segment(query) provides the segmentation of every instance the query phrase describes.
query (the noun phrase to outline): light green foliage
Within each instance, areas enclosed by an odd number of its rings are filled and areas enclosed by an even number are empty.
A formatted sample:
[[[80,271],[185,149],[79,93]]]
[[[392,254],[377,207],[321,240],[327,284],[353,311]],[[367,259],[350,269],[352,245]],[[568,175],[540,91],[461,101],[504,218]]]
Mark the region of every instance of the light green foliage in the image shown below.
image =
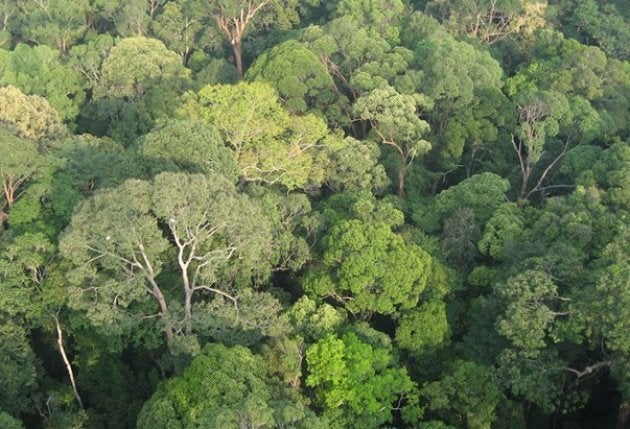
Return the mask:
[[[17,419],[14,418],[5,412],[4,411],[0,411],[0,427],[2,427],[6,429],[24,429],[22,422]]]
[[[42,299],[44,274],[47,265],[53,253],[54,246],[43,233],[25,233],[2,243],[2,254],[0,258],[0,307],[2,311],[13,319],[28,323],[28,325],[40,323],[44,315],[44,308]]]
[[[399,24],[404,16],[405,8],[405,2],[401,0],[340,0],[337,5],[336,12],[337,16],[346,17],[353,21],[358,27],[363,28],[367,27],[392,44],[396,44],[399,40],[400,31]]]
[[[67,63],[69,67],[81,73],[87,87],[91,90],[98,82],[101,75],[101,69],[102,63],[108,55],[110,50],[114,44],[114,38],[108,34],[99,35],[86,43],[75,46],[70,49]]]
[[[37,363],[35,355],[30,345],[26,330],[17,323],[6,321],[3,316],[0,322],[0,336],[2,340],[0,344],[0,377],[3,381],[0,385],[0,409],[11,411],[15,413],[26,411],[30,408],[29,405],[28,396],[37,384]]]
[[[627,144],[619,142],[613,145],[602,153],[601,158],[592,166],[595,179],[600,187],[606,190],[603,196],[604,202],[616,208],[621,208],[625,210],[630,210],[630,148]]]
[[[145,159],[152,171],[181,171],[195,173],[219,174],[235,182],[238,177],[238,168],[232,152],[224,145],[219,132],[215,126],[203,122],[191,120],[170,120],[155,128],[140,140],[138,150],[139,155]]]
[[[479,241],[478,245],[480,252],[497,260],[505,260],[514,252],[519,243],[518,239],[524,227],[524,223],[519,212],[518,206],[513,203],[504,203],[496,209],[485,226],[483,235]]]
[[[231,85],[205,86],[196,97],[191,97],[177,113],[181,117],[201,120],[212,124],[219,130],[224,141],[234,150],[243,180],[273,184],[280,184],[289,189],[316,187],[323,181],[324,166],[319,157],[319,152],[328,132],[325,122],[313,115],[295,116],[288,114],[279,104],[276,93],[272,87],[267,84],[259,82]]]
[[[413,217],[425,230],[434,231],[439,228],[441,221],[459,208],[467,207],[473,210],[475,221],[483,226],[493,214],[495,208],[499,207],[506,199],[505,193],[510,189],[509,181],[493,173],[481,173],[473,176],[439,193],[435,198],[433,206],[416,206]]]
[[[0,157],[0,182],[2,182],[3,188],[0,194],[0,214],[6,208],[12,206],[23,191],[29,181],[35,179],[41,174],[44,166],[49,162],[44,156],[40,154],[36,143],[31,140],[17,137],[10,132],[5,127],[0,127],[0,153],[2,153],[2,157]]]
[[[403,313],[396,331],[396,340],[400,347],[415,353],[419,353],[440,345],[446,338],[449,332],[448,319],[447,321],[445,304],[440,301],[429,301],[419,305],[413,309]]]
[[[173,428],[190,429],[200,427],[240,428],[245,427],[289,427],[302,428],[319,427],[319,425],[306,426],[306,422],[315,423],[315,415],[300,402],[289,400],[269,377],[263,358],[240,346],[229,348],[220,345],[212,344],[205,347],[180,376],[174,377],[162,384],[155,394],[144,406],[138,418],[138,428]]]
[[[312,299],[307,296],[302,296],[297,302],[293,304],[287,313],[287,317],[294,329],[296,334],[301,334],[308,340],[318,340],[324,337],[326,334],[339,328],[346,322],[347,314],[339,310],[326,303],[319,305]]]
[[[29,96],[24,94],[17,88],[12,86],[0,88],[0,122],[8,125],[11,130],[24,137],[36,140],[48,138],[52,138],[65,134],[65,129],[57,113],[48,103],[46,100],[38,96]]]
[[[193,0],[178,0],[165,3],[163,11],[151,22],[150,28],[152,35],[163,42],[170,50],[179,54],[186,64],[193,52],[210,48],[216,48],[221,44],[220,36],[214,27],[204,25],[205,19],[204,3]]]
[[[547,4],[533,0],[459,0],[441,1],[433,0],[428,2],[426,8],[432,15],[445,21],[444,26],[455,35],[463,37],[475,37],[488,44],[493,44],[510,37],[529,36],[537,29],[546,26],[545,15]]]
[[[28,40],[40,44],[45,44],[53,47],[64,53],[68,51],[86,32],[85,16],[88,12],[90,7],[88,0],[49,0],[44,2],[32,1],[21,2],[21,12],[26,16],[25,25],[21,30]]]
[[[143,172],[136,158],[120,144],[108,138],[97,138],[87,134],[67,138],[54,143],[53,153],[64,161],[64,172],[68,177],[75,189],[87,195],[99,189],[114,187],[121,184],[128,178],[141,176]]]
[[[73,216],[70,227],[61,239],[60,250],[73,267],[67,276],[73,290],[70,305],[77,310],[83,310],[94,325],[107,327],[112,334],[134,329],[140,319],[157,307],[168,339],[172,337],[175,320],[180,320],[188,334],[193,330],[193,294],[205,296],[216,294],[218,300],[226,298],[237,306],[237,298],[232,295],[240,286],[249,284],[253,278],[263,279],[269,274],[271,262],[268,257],[272,238],[269,224],[256,203],[238,193],[228,180],[219,176],[188,175],[179,173],[161,173],[151,182],[128,180],[117,188],[99,192],[80,206]],[[184,303],[170,305],[171,298],[165,295],[174,282],[183,289],[187,298]],[[171,240],[166,239],[158,222],[168,228]],[[203,313],[204,300],[200,300],[200,317]],[[198,326],[206,326],[202,319]],[[242,221],[245,216],[251,221]]]
[[[304,278],[304,289],[318,296],[331,297],[343,304],[353,313],[370,312],[390,314],[399,309],[411,308],[416,305],[426,285],[431,263],[431,257],[416,245],[407,243],[386,224],[378,222],[368,223],[355,219],[337,222],[323,240],[322,267],[316,267]]]
[[[97,104],[97,110],[101,120],[110,120],[108,133],[118,140],[129,140],[137,135],[148,131],[157,119],[173,113],[177,107],[180,93],[186,88],[189,72],[182,64],[178,55],[170,51],[158,40],[141,37],[123,39],[111,49],[107,57],[102,63],[100,79],[94,89],[93,99]]]
[[[358,336],[352,333],[347,333],[341,337],[331,334],[309,347],[306,353],[309,374],[306,380],[307,385],[314,388],[318,399],[322,405],[331,410],[342,409],[347,428],[377,428],[381,425],[392,420],[391,410],[399,399],[413,391],[415,386],[405,369],[396,367],[390,349],[380,346],[374,346],[361,340]]]
[[[418,117],[418,109],[426,104],[424,98],[417,94],[411,95],[400,94],[392,87],[387,86],[375,89],[366,96],[358,98],[353,107],[355,113],[359,118],[370,122],[373,131],[382,144],[394,148],[399,158],[400,165],[398,169],[398,194],[402,196],[404,192],[405,171],[409,168],[415,157],[424,154],[430,150],[431,144],[423,138],[429,130],[429,124]]]
[[[343,192],[348,191],[353,192],[365,190],[376,191],[383,191],[389,182],[384,168],[378,161],[381,152],[377,144],[371,141],[360,141],[350,137],[343,137],[340,132],[332,133],[327,139],[325,146],[326,169],[325,178],[325,185],[334,192]]]
[[[276,46],[258,57],[256,61],[247,71],[246,78],[251,81],[261,81],[269,83],[276,89],[280,98],[289,112],[302,114],[308,112],[330,116],[326,111],[335,108],[336,95],[333,90],[333,79],[315,54],[297,41],[291,40]]]
[[[452,374],[447,375],[439,381],[428,383],[420,390],[420,395],[427,404],[425,410],[434,413],[445,421],[457,427],[472,429],[490,429],[496,418],[496,410],[502,397],[496,378],[489,369],[472,362],[457,361],[454,365],[454,370]]]
[[[561,301],[557,291],[557,287],[548,274],[538,271],[529,270],[509,278],[505,283],[496,286],[496,294],[506,303],[505,312],[497,321],[497,332],[509,339],[515,348],[519,349],[524,356],[531,357],[536,357],[541,349],[545,347],[545,341],[552,324],[557,316],[567,315],[554,310]]]
[[[418,88],[422,94],[435,104],[428,116],[433,134],[430,138],[434,144],[433,155],[441,169],[448,170],[459,164],[467,142],[478,151],[497,139],[501,127],[509,121],[512,109],[507,100],[501,93],[503,72],[499,63],[486,52],[478,49],[464,42],[457,41],[450,37],[431,36],[419,42],[414,54],[422,73]]]
[[[84,76],[77,70],[64,64],[60,53],[54,49],[47,46],[41,46],[31,47],[25,44],[19,44],[13,52],[0,51],[0,85],[14,85],[26,94],[44,97],[57,112],[63,121],[70,122],[76,118],[82,105],[86,98],[85,89],[86,85]]]

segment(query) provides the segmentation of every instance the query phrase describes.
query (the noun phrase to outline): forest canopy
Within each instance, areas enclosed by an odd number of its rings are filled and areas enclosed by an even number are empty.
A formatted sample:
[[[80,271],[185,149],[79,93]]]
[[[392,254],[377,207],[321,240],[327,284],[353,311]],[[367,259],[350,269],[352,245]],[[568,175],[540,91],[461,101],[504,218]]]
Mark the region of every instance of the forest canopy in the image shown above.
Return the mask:
[[[622,0],[281,0],[0,0],[0,429],[377,429],[630,428],[630,7]]]

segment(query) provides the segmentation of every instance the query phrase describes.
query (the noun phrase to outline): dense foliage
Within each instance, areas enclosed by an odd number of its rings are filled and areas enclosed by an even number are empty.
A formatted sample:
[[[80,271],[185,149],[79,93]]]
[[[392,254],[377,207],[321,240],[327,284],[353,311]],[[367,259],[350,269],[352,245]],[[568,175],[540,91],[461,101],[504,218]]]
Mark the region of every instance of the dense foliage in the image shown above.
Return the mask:
[[[0,0],[0,429],[156,429],[599,428],[630,428],[630,9],[626,1],[549,0]]]

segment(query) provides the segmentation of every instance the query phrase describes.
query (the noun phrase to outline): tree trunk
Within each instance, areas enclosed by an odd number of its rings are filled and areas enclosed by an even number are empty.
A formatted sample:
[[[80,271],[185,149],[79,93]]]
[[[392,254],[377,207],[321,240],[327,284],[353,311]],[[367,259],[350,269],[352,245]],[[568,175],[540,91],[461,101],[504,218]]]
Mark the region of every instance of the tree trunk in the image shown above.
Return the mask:
[[[186,335],[190,335],[192,332],[192,302],[193,290],[187,286],[185,289],[185,331]]]
[[[60,352],[70,379],[73,391],[80,408],[84,408],[81,398],[78,392],[73,371],[71,365],[64,348],[63,341],[63,336],[60,324],[57,316],[55,314],[54,318],[57,334],[57,343],[59,347]]]
[[[239,39],[234,39],[232,42],[232,46],[237,72],[239,79],[243,79],[244,73],[242,59],[242,55],[241,40]]]
[[[404,197],[405,193],[404,189],[405,183],[405,168],[401,168],[398,172],[398,189],[397,193],[399,197]]]
[[[630,428],[630,401],[625,401],[620,405],[618,415],[616,429],[626,429]]]

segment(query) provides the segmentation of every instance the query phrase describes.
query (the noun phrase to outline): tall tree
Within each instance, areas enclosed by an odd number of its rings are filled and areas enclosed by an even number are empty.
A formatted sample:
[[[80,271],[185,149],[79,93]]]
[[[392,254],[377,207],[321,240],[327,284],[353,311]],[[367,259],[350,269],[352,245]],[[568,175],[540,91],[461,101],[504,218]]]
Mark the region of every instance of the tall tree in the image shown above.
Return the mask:
[[[68,274],[74,292],[70,305],[85,312],[95,324],[107,327],[115,333],[129,332],[143,320],[157,319],[167,339],[173,340],[178,333],[191,334],[195,329],[194,308],[203,307],[206,296],[224,300],[246,319],[239,306],[239,291],[256,277],[269,275],[271,261],[267,259],[272,239],[269,224],[254,201],[238,193],[230,182],[220,176],[189,175],[178,173],[162,173],[151,182],[131,180],[116,188],[98,193],[79,207],[60,243],[61,252],[74,266]],[[199,326],[205,326],[206,312],[200,310],[197,315]],[[180,293],[172,289],[176,284]],[[172,275],[177,281],[168,281]],[[199,305],[193,300],[199,296]]]
[[[323,154],[327,140],[328,130],[325,122],[314,115],[290,115],[279,103],[276,92],[270,85],[260,82],[245,83],[241,82],[235,85],[217,85],[202,87],[197,96],[189,97],[185,104],[179,109],[178,114],[181,118],[201,120],[212,124],[219,130],[224,141],[234,152],[239,165],[241,180],[271,184],[280,184],[289,189],[301,188],[306,189],[319,187],[324,179],[326,164]]]
[[[359,118],[370,122],[373,131],[378,137],[382,144],[389,146],[395,149],[399,157],[398,178],[398,195],[403,197],[405,189],[405,174],[411,165],[415,157],[429,151],[432,145],[422,137],[429,131],[429,124],[420,118],[419,108],[426,107],[426,99],[418,95],[407,95],[401,94],[391,87],[387,87],[375,89],[367,95],[358,99],[354,105],[354,109]]]
[[[242,54],[242,44],[244,36],[253,28],[251,27],[270,25],[277,19],[278,15],[282,15],[286,16],[294,13],[295,3],[284,0],[212,0],[205,5],[210,14],[215,20],[218,27],[231,45],[238,75],[241,79],[244,75],[244,68]]]

